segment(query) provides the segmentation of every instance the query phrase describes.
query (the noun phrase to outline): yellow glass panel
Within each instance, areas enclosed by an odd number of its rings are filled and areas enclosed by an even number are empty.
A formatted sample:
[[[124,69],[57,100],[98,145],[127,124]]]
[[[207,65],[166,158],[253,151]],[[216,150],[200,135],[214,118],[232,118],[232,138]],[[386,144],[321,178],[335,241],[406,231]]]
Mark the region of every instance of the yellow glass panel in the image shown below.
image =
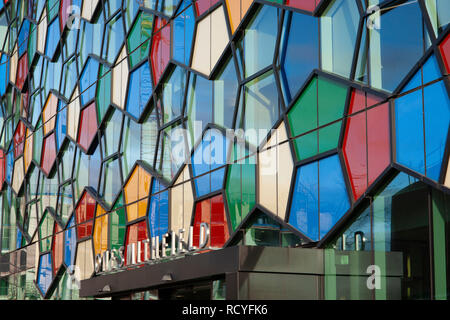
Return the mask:
[[[278,167],[278,184],[277,188],[278,200],[278,210],[277,214],[281,219],[285,219],[286,213],[286,208],[288,200],[291,181],[293,169],[293,163],[291,151],[288,143],[284,143],[278,147],[278,157],[277,161]]]
[[[169,229],[177,232],[177,231],[184,228],[186,238],[187,238],[191,221],[193,205],[194,201],[188,166],[186,166],[175,185],[171,190],[171,216]]]
[[[79,268],[75,268],[75,275],[79,280],[83,280],[88,279],[92,276],[94,269],[93,255],[92,246],[92,240],[88,240],[78,244],[76,256],[76,266]]]
[[[276,157],[277,149],[278,148],[274,147],[263,151],[259,154],[259,200],[260,204],[272,212],[276,214],[277,210],[277,199],[276,194],[277,180],[277,176],[276,172],[277,168]]]
[[[40,22],[37,27],[37,36],[38,34],[37,41],[37,51],[42,54],[45,54],[45,45],[47,30],[47,16],[46,7],[41,15]]]
[[[289,145],[286,129],[283,122],[274,133],[263,148],[259,155],[259,177],[260,181],[259,186],[259,199],[260,204],[281,218],[285,220],[286,213],[286,209],[289,193],[294,163]]]
[[[43,112],[44,130],[44,135],[46,135],[52,130],[55,128],[56,121],[56,117],[58,101],[57,97],[51,93],[50,93],[48,98],[45,104]]]
[[[17,193],[19,193],[20,188],[22,185],[24,178],[24,164],[23,157],[22,157],[17,160],[16,161],[14,165],[14,169],[13,186],[13,190]]]
[[[78,95],[79,97],[79,92],[78,85],[75,89],[73,94],[71,98],[70,97],[70,102],[67,108],[68,109],[67,113],[67,135],[73,139],[75,141],[77,141],[77,137],[78,127],[80,112],[80,105]]]
[[[196,35],[194,49],[192,64],[192,68],[205,74],[209,75],[211,68],[211,56],[210,52],[211,48],[211,14],[210,14],[199,22],[197,26],[197,30]]]
[[[10,81],[15,84],[16,82],[17,69],[18,59],[18,53],[17,44],[16,44],[13,50],[14,54],[11,56],[10,61]]]
[[[108,215],[105,214],[106,210],[99,205],[97,205],[96,217],[94,229],[94,234],[93,238],[94,240],[94,244],[95,254],[101,254],[108,249]]]
[[[27,172],[32,160],[33,148],[33,139],[34,135],[31,133],[29,129],[27,129],[26,132],[26,137],[24,147],[24,156],[25,168],[25,172]]]
[[[212,28],[211,33],[211,64],[210,71],[212,70],[223,53],[229,41],[228,33],[227,28],[224,11],[222,6],[211,13],[211,22]]]
[[[151,182],[151,175],[138,165],[134,170],[130,178],[125,187],[125,201],[127,205],[127,209],[128,221],[132,221],[138,218],[146,215],[146,211]]]
[[[121,62],[113,68],[112,73],[112,102],[120,108],[124,110],[126,93],[128,79],[129,71],[127,60],[126,48],[124,47],[121,52],[119,57],[117,61]]]

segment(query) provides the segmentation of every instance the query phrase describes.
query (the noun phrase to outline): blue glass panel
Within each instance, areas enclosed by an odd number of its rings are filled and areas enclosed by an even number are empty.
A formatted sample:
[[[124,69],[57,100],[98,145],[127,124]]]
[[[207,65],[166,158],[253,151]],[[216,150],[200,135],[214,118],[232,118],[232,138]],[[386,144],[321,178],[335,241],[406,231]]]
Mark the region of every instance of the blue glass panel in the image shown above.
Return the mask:
[[[222,168],[211,173],[211,192],[213,192],[222,189],[225,172],[225,168]]]
[[[280,11],[280,9],[272,6],[262,6],[255,15],[255,16],[244,31],[244,38],[238,43],[237,50],[240,60],[243,64],[244,74],[245,78],[250,76],[270,65],[273,61],[275,49]]]
[[[14,154],[12,150],[12,142],[8,151],[7,157],[6,172],[6,181],[10,183],[11,183],[11,179],[14,165]],[[5,123],[10,126],[10,123]]]
[[[440,176],[441,166],[445,150],[448,131],[450,123],[450,101],[444,83],[441,81],[430,86],[424,88],[424,101],[425,123],[425,135],[426,157],[426,175],[433,180],[438,181]]]
[[[59,100],[58,107],[58,111],[56,123],[56,138],[57,150],[59,151],[66,135],[67,129],[67,109],[65,104],[60,101]]]
[[[422,99],[421,89],[397,99],[395,103],[396,152],[397,162],[405,166],[422,174],[425,174],[424,143]]]
[[[209,174],[202,176],[194,180],[195,184],[196,192],[197,192],[197,196],[200,197],[208,194],[211,193],[211,187],[210,174]]]
[[[51,58],[52,58],[58,45],[60,37],[59,20],[55,19],[48,27],[47,37],[47,41],[45,51],[45,55]]]
[[[319,213],[318,202],[319,198],[318,179],[318,162],[314,162],[303,166],[297,169],[297,174],[290,212],[289,223],[310,238],[316,242],[319,238]]]
[[[136,118],[139,118],[151,96],[152,92],[152,87],[150,69],[147,62],[141,66],[137,69],[132,72],[130,76],[126,108],[129,113]]]
[[[189,65],[189,63],[191,52],[191,46],[193,38],[195,25],[195,19],[193,6],[192,6],[181,13],[174,21],[174,28],[173,35],[174,33],[173,54],[173,58],[178,61],[185,64],[185,65]]]
[[[350,204],[342,171],[338,155],[329,157],[319,161],[319,180],[320,216],[320,238],[326,235],[337,222],[347,211],[350,207]]]
[[[68,225],[68,229],[65,231],[64,236],[64,261],[65,265],[68,267],[70,274],[73,270],[75,261],[76,239],[76,232],[74,227],[75,225],[74,221],[74,217],[72,217],[69,221]]]
[[[97,80],[99,68],[99,62],[93,58],[89,57],[84,70],[83,71],[80,78],[80,88],[83,93],[81,95],[81,102],[84,107],[87,103],[95,97],[96,90],[96,86],[95,84]]]
[[[30,29],[30,23],[28,20],[24,20],[18,38],[18,46],[19,44],[18,52],[20,58],[24,52],[27,51],[28,40]],[[59,39],[58,37],[57,40]]]
[[[3,54],[2,55],[0,62],[0,96],[3,96],[6,92],[6,88],[9,81],[9,59],[7,55]]]
[[[318,28],[318,22],[317,18],[307,15],[289,12],[286,16],[283,28],[280,56],[280,63],[282,67],[281,74],[286,101],[289,103],[303,84],[313,69],[318,68],[319,62],[319,48],[318,41],[319,37]],[[302,29],[302,33],[297,31]]]
[[[22,232],[17,227],[16,243],[16,249],[20,249],[21,248],[22,238]]]
[[[227,154],[230,142],[224,137],[220,131],[216,130],[208,130],[205,134],[200,144],[196,149],[191,159],[194,177],[198,176],[219,168],[226,164]],[[223,187],[223,183],[225,167],[214,172],[205,175],[195,180],[195,185],[198,196],[202,196],[218,190]]]
[[[213,89],[213,83],[210,81],[200,76],[193,74],[191,74],[188,93],[186,103],[186,114],[188,117],[188,127],[190,135],[190,143],[195,144],[208,124],[212,122],[213,108],[213,95],[212,97]]]
[[[149,219],[151,238],[156,236],[160,237],[168,232],[169,207],[168,196],[168,191],[158,193],[162,186],[158,180],[154,179],[152,189],[152,194],[157,193],[151,197],[149,211]]]
[[[433,55],[432,55],[423,66],[423,83],[426,84],[437,79],[441,77],[441,73],[435,56]]]
[[[108,62],[112,64],[117,56],[118,53],[122,45],[124,39],[124,35],[123,20],[121,15],[118,15],[111,20],[106,26],[104,35],[103,52],[103,58],[107,60]]]
[[[46,254],[41,256],[40,258],[40,262],[38,272],[38,277],[37,284],[42,293],[45,295],[47,292],[53,279],[52,268],[52,260],[51,255],[52,254],[48,253]]]
[[[411,1],[408,5],[399,6],[394,9],[381,14],[381,27],[379,30],[379,36],[381,40],[378,45],[381,52],[382,80],[382,88],[389,91],[393,91],[398,86],[400,82],[417,62],[424,52],[424,47],[422,38],[423,32],[422,15],[418,2]],[[375,39],[373,39],[373,51],[377,45]]]
[[[409,82],[407,84],[402,91],[402,93],[415,89],[421,86],[422,84],[422,71],[420,70],[417,72],[416,72]]]

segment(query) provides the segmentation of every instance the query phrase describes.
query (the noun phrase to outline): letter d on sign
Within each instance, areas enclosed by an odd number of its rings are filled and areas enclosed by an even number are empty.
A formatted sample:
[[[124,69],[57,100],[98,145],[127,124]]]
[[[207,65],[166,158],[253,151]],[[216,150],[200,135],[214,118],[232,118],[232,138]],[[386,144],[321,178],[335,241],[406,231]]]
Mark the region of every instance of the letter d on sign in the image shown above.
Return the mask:
[[[380,279],[381,273],[380,267],[376,265],[370,265],[365,272],[371,275],[368,278],[366,283],[369,290],[380,289],[381,289],[381,283]]]

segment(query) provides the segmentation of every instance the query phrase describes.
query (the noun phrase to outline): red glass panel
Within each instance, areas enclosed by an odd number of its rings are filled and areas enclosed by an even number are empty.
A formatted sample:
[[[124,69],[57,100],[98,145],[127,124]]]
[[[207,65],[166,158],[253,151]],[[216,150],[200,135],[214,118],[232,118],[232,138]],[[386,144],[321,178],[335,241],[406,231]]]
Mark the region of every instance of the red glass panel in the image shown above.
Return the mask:
[[[147,225],[145,220],[140,222],[132,225],[128,227],[127,232],[126,242],[125,249],[125,260],[126,258],[125,264],[129,266],[132,262],[128,260],[128,245],[135,243],[136,257],[137,258],[138,251],[137,243],[144,240],[149,239],[147,229]],[[142,243],[141,246],[141,250],[140,261],[144,261],[149,258],[149,256],[145,257],[145,250]],[[150,251],[148,251],[148,255],[150,255]]]
[[[0,191],[2,188],[3,184],[5,180],[6,174],[6,156],[3,150],[1,148],[0,151]]]
[[[81,116],[79,129],[78,142],[82,148],[86,151],[88,150],[97,132],[97,115],[96,111],[95,102],[87,107],[81,111]]]
[[[41,162],[41,166],[45,174],[47,175],[49,174],[56,159],[56,148],[55,135],[53,132],[52,134],[45,138],[43,146]]]
[[[22,115],[22,117],[27,118],[28,116],[28,91],[26,92],[21,94],[20,106],[20,110]]]
[[[154,34],[153,39],[151,51],[152,69],[154,85],[155,87],[158,82],[164,71],[167,66],[170,59],[170,37],[171,33],[170,26],[165,20],[158,17],[155,22],[156,29],[160,28],[164,26],[161,30],[158,31]]]
[[[377,104],[383,101],[382,100],[380,97],[379,97],[369,94],[367,94],[367,100],[366,107],[368,108]]]
[[[319,4],[320,0],[286,0],[286,5],[296,8],[308,11],[314,11],[318,4]]]
[[[205,223],[209,224],[210,230],[210,237],[207,246],[214,247],[222,247],[229,238],[229,233],[226,215],[223,202],[223,196],[221,195],[205,200],[197,204],[195,214],[193,235],[193,245],[198,247],[200,240],[200,224],[205,222]]]
[[[218,2],[218,0],[197,0],[195,4],[196,6],[196,10],[198,15],[202,15],[204,13],[212,6]]]
[[[23,122],[21,121],[20,121],[17,127],[13,137],[14,141],[14,157],[16,158],[19,156],[23,154],[24,147],[25,135],[26,128]]]
[[[365,109],[366,105],[366,100],[365,93],[359,90],[353,90],[351,99],[350,103],[349,114],[353,114],[357,112]]]
[[[226,215],[224,206],[223,197],[222,195],[215,197],[211,199],[211,216],[210,229],[211,237],[210,242],[212,247],[222,247],[228,239],[229,237],[228,227]]]
[[[72,0],[61,0],[60,9],[60,28],[61,32],[63,31],[67,21],[70,14],[70,12],[68,12],[69,7],[72,5]]]
[[[28,60],[26,52],[20,59],[18,63],[17,75],[16,82],[17,87],[21,90],[23,87],[28,71]]]
[[[78,225],[77,227],[78,235],[79,239],[82,239],[91,235],[93,226],[93,220],[95,212],[96,202],[94,198],[88,193],[84,191],[84,193],[76,208],[76,221]]]
[[[63,261],[63,252],[64,238],[64,234],[62,229],[56,222],[55,224],[53,240],[52,248],[53,258],[53,271],[55,275],[59,269]]]
[[[444,64],[446,68],[447,74],[450,73],[450,33],[442,43],[441,42],[440,48],[441,54],[443,58]]]
[[[368,128],[367,132],[368,138],[368,182],[370,186],[390,163],[390,141],[389,118],[389,105],[387,103],[368,110],[367,118],[368,116],[367,123]]]
[[[367,169],[366,124],[366,113],[361,113],[350,117],[349,116],[344,141],[344,155],[350,178],[352,188],[352,192],[355,200],[359,198],[367,189]]]

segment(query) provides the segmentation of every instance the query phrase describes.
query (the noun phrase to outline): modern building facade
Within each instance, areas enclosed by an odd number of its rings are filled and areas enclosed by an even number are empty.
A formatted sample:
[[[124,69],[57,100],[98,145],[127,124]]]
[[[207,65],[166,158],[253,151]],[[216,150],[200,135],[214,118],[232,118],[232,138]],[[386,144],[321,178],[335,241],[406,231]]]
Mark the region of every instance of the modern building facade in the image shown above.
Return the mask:
[[[450,34],[450,0],[11,0],[0,0],[0,299],[88,299],[99,298],[136,299],[371,299],[448,299],[450,295]]]

